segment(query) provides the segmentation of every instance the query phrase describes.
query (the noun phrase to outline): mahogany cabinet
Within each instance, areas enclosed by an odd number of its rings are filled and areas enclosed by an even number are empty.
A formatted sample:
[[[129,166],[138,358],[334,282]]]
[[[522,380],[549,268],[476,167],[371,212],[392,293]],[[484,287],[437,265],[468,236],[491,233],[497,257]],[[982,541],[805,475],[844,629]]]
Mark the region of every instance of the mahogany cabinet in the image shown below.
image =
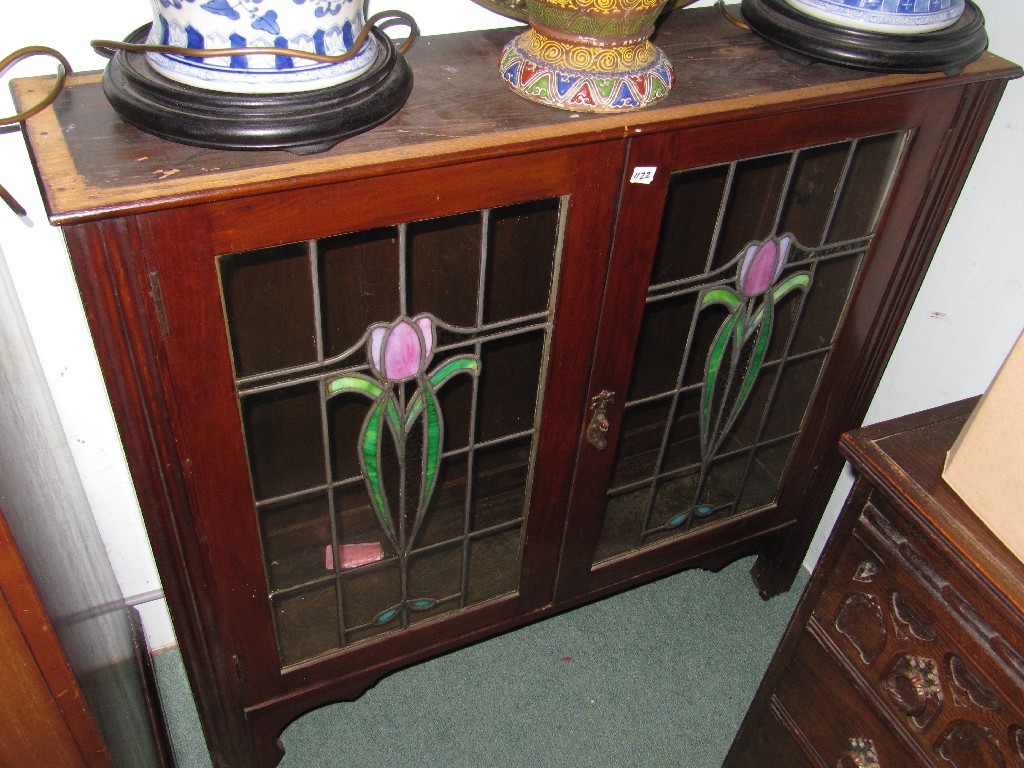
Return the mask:
[[[354,697],[397,667],[681,568],[719,566],[756,553],[755,581],[766,598],[789,588],[841,467],[835,440],[861,419],[1004,85],[1019,69],[988,53],[958,77],[871,75],[822,65],[799,67],[781,60],[770,46],[706,11],[670,14],[657,35],[680,75],[675,91],[659,108],[623,115],[576,115],[530,104],[506,90],[496,72],[507,30],[426,38],[409,53],[417,84],[406,108],[389,123],[320,155],[209,151],[156,140],[118,122],[104,101],[97,74],[77,77],[55,106],[29,123],[27,133],[53,223],[63,226],[208,740],[217,765],[272,765],[280,758],[277,736],[290,719],[323,702]],[[47,85],[42,78],[16,84],[21,101]]]
[[[1024,566],[940,478],[946,453],[963,426],[976,398],[856,431],[845,437],[843,447],[859,475],[843,512],[726,760],[726,768],[772,765],[876,768],[886,766],[1006,767],[1024,765]]]

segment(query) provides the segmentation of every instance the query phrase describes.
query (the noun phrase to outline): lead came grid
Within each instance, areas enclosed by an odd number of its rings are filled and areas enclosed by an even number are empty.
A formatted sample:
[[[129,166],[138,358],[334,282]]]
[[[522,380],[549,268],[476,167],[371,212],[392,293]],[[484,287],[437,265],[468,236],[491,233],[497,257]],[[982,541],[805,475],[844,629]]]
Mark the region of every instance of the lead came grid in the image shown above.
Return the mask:
[[[648,293],[646,311],[600,538],[594,560],[597,564],[773,502],[811,402],[852,289],[871,244],[903,150],[904,134],[887,134],[675,173],[673,178],[660,247]],[[749,297],[740,286],[743,258],[754,261],[762,245],[773,248],[789,237],[788,259],[771,284],[804,288],[787,292],[772,306],[773,318],[763,360],[752,363],[756,332],[740,347],[732,369],[713,380],[709,362],[719,329],[732,317],[713,297],[730,291],[755,325],[766,295]],[[756,366],[749,399],[741,400],[739,382]],[[722,370],[733,360],[727,345]],[[703,425],[701,409],[707,409],[707,425]]]
[[[523,527],[531,483],[536,426],[539,421],[563,230],[564,199],[551,199],[220,257],[220,271],[239,401],[281,661],[286,666],[518,590]],[[437,335],[419,377],[397,382],[379,378],[387,356],[371,360],[373,326],[381,336],[423,327]],[[377,403],[392,402],[392,414],[409,411],[409,419],[382,419],[376,443],[367,437]],[[427,503],[421,498],[433,441],[439,442],[435,485]],[[376,447],[372,464],[361,454],[368,441]],[[408,429],[397,439],[388,422]]]

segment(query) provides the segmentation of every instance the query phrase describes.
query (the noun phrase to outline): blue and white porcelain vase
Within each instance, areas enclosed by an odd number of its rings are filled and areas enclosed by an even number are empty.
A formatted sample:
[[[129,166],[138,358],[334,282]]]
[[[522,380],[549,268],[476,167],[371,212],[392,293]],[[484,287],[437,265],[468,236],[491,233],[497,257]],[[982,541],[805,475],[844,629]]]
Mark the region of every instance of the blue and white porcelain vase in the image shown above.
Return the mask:
[[[366,20],[364,0],[151,0],[154,19],[147,44],[193,49],[218,49],[248,47],[287,48],[332,56],[341,56],[351,49]],[[151,66],[161,74],[180,83],[215,91],[258,94],[289,93],[315,90],[342,84],[358,77],[369,69],[375,60],[379,43],[371,34],[356,55],[341,63],[327,63],[285,55],[260,54],[204,58],[164,52],[146,53]]]
[[[785,0],[789,5],[810,16],[840,26],[868,32],[887,34],[910,35],[934,32],[947,28],[957,22],[965,12],[965,0]]]

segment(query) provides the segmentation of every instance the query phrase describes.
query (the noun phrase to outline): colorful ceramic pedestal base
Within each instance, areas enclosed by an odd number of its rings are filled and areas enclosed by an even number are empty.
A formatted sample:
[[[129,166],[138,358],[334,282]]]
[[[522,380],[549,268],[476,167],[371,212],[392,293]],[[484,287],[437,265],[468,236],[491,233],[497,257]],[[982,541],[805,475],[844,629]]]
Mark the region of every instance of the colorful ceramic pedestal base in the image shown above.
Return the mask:
[[[667,96],[674,82],[674,72],[665,54],[648,41],[626,45],[610,47],[571,45],[546,37],[531,28],[511,41],[503,50],[500,68],[503,79],[520,96],[548,106],[579,112],[618,112],[639,109],[656,103]]]

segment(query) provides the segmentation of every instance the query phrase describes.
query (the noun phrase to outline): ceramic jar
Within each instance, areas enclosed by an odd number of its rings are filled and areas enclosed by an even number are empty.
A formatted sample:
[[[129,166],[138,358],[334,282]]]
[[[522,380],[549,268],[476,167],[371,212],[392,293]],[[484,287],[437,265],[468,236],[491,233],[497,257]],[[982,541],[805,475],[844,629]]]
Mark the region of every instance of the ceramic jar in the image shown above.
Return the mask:
[[[525,98],[558,108],[584,112],[618,112],[646,107],[664,98],[674,84],[674,72],[665,54],[650,42],[655,22],[668,0],[525,0],[530,28],[510,42],[503,51],[500,67],[502,77],[514,91]]]
[[[953,25],[965,12],[965,0],[785,0],[789,5],[815,18],[840,26],[875,33],[909,35],[934,32]]]
[[[151,0],[154,19],[147,44],[197,49],[252,47],[288,48],[329,55],[341,55],[349,51],[365,22],[364,0]],[[150,64],[161,74],[175,81],[209,90],[240,93],[292,93],[329,87],[352,80],[369,69],[375,60],[378,43],[371,34],[356,56],[342,63],[324,63],[292,56],[263,54],[202,58],[170,53],[146,53]]]

